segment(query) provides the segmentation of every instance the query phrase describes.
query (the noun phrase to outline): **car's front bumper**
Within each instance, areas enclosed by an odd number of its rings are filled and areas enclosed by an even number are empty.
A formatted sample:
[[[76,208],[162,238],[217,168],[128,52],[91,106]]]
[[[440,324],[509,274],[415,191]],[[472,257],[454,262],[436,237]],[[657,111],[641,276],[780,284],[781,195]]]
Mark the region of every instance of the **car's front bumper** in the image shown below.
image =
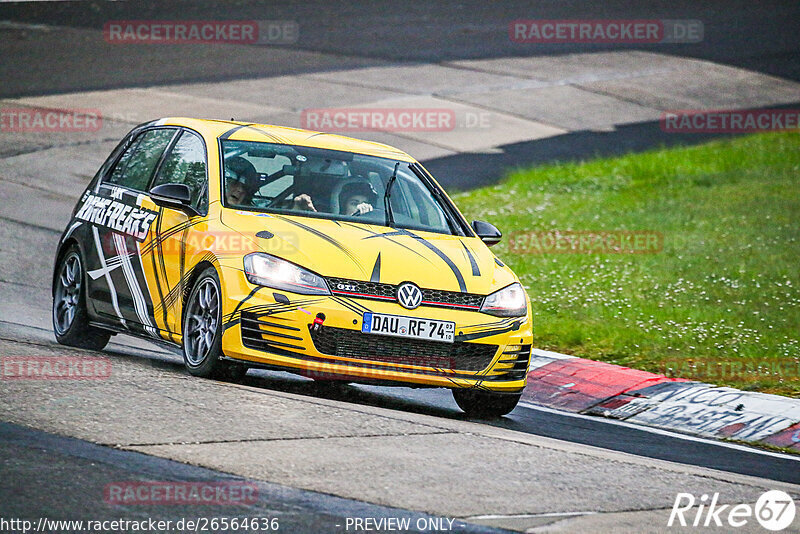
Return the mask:
[[[424,307],[408,310],[393,302],[356,299],[333,296],[307,296],[250,285],[240,271],[225,273],[223,332],[222,347],[226,357],[266,366],[283,368],[314,378],[337,378],[352,381],[454,388],[473,387],[499,392],[518,393],[525,387],[532,340],[531,316],[503,319],[473,311]],[[453,344],[360,333],[364,311],[452,321],[456,324],[456,340]],[[325,317],[320,331],[313,331],[311,326],[320,313]]]

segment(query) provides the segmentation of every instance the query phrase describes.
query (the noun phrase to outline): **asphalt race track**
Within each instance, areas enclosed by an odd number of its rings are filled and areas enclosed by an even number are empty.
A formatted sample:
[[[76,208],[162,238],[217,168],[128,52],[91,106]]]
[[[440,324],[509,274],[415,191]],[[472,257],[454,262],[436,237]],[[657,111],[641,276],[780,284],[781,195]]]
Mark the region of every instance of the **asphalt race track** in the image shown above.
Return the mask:
[[[800,81],[796,34],[800,8],[793,2],[774,0],[754,4],[738,1],[693,2],[686,0],[638,4],[615,0],[594,5],[571,1],[530,2],[515,1],[491,4],[474,0],[461,2],[456,5],[415,1],[404,3],[402,10],[393,2],[334,2],[314,1],[292,4],[277,2],[238,2],[232,5],[209,1],[179,2],[156,6],[144,1],[120,2],[109,5],[93,2],[43,2],[31,5],[0,5],[0,20],[61,26],[77,30],[83,28],[101,29],[108,20],[226,19],[298,20],[302,37],[297,44],[279,49],[307,52],[305,56],[284,56],[267,46],[245,52],[219,47],[203,53],[172,48],[128,50],[100,46],[71,31],[58,35],[68,53],[50,53],[30,35],[20,38],[27,46],[21,47],[19,40],[2,44],[16,54],[3,56],[1,96],[9,96],[192,81],[209,81],[339,69],[343,65],[371,65],[392,62],[437,62],[479,58],[535,55],[552,55],[576,52],[635,49],[635,45],[593,44],[547,45],[533,49],[510,42],[507,29],[511,20],[531,18],[550,19],[695,19],[704,21],[705,33],[703,41],[696,44],[670,44],[658,48],[666,53],[706,59]],[[118,68],[123,60],[126,68]]]
[[[84,441],[56,436],[2,422],[0,426],[0,456],[3,460],[6,477],[31,481],[23,488],[19,485],[12,492],[7,484],[0,489],[4,505],[3,516],[8,517],[40,517],[44,511],[47,518],[76,517],[75,511],[80,510],[81,516],[101,520],[111,520],[120,518],[188,521],[217,516],[278,519],[279,529],[295,532],[314,532],[333,531],[345,527],[348,517],[403,517],[415,525],[439,524],[440,518],[368,504],[324,494],[294,489],[279,485],[227,476],[201,468],[130,452],[116,450],[91,444]],[[145,514],[129,508],[123,514],[111,510],[100,501],[86,501],[73,493],[78,480],[82,494],[101,493],[108,480],[145,480],[156,477],[164,478],[168,474],[170,481],[190,483],[212,479],[233,484],[247,484],[259,496],[255,502],[235,507],[198,505],[175,506],[171,504],[153,507]],[[464,532],[497,532],[493,528],[459,522],[452,527]],[[30,466],[48,465],[47,476],[36,476]]]
[[[443,518],[455,519],[452,529],[467,532],[542,529],[552,532],[663,532],[677,493],[720,494],[720,503],[754,502],[765,490],[778,489],[800,496],[800,457],[552,411],[522,404],[508,417],[491,422],[465,419],[447,391],[322,385],[284,373],[252,370],[240,384],[194,379],[183,370],[180,355],[119,334],[102,354],[57,346],[50,328],[50,279],[55,244],[82,189],[114,145],[140,118],[123,116],[109,121],[97,135],[0,134],[0,356],[84,356],[108,358],[113,374],[105,381],[0,381],[0,518],[52,519],[165,518],[228,516],[277,517],[286,532],[346,532],[347,518],[409,518],[418,530]],[[41,2],[23,6],[0,3],[0,104],[11,108],[24,98],[93,98],[97,90],[114,106],[124,106],[130,87],[163,92],[165,99],[189,86],[193,105],[208,105],[204,91],[213,93],[234,80],[241,84],[224,95],[243,109],[247,80],[277,77],[329,76],[359,68],[434,65],[478,72],[477,61],[517,56],[558,62],[560,54],[636,52],[630,45],[521,48],[508,40],[508,22],[520,18],[659,18],[704,20],[705,40],[695,45],[668,45],[645,51],[702,61],[782,79],[767,105],[788,106],[800,101],[794,82],[800,81],[800,4],[789,2],[671,2],[636,4],[614,1],[590,6],[575,2],[517,3],[462,2],[452,6],[428,2],[394,3],[171,3],[155,8],[144,2]],[[553,132],[511,144],[497,137],[506,153],[402,137],[402,149],[422,151],[430,170],[458,169],[444,185],[457,189],[491,181],[495,159],[505,165],[642,149],[662,143],[699,142],[706,137],[665,139],[652,117],[617,128],[591,130],[541,122]],[[108,19],[298,19],[304,40],[281,47],[217,45],[206,47],[109,46],[96,37]],[[129,481],[243,481],[258,487],[258,500],[241,506],[121,506],[104,503],[103,490],[110,482]],[[373,99],[393,97],[363,80],[359,89]],[[277,119],[302,106],[273,102]],[[753,521],[741,532],[763,532]]]

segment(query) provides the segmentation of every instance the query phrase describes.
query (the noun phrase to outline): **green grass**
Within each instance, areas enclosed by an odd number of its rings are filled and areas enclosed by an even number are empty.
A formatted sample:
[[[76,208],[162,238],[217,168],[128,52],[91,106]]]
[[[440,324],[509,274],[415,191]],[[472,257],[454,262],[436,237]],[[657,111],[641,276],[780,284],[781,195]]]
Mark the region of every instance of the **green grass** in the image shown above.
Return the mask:
[[[518,273],[533,302],[536,346],[650,371],[672,374],[746,389],[800,396],[800,133],[772,133],[573,164],[553,165],[513,171],[497,186],[456,194],[455,201],[469,219],[489,220],[508,234],[520,231],[589,230],[596,231],[641,230],[663,233],[664,243],[661,252],[645,254],[549,254],[513,253],[507,238],[493,250]]]

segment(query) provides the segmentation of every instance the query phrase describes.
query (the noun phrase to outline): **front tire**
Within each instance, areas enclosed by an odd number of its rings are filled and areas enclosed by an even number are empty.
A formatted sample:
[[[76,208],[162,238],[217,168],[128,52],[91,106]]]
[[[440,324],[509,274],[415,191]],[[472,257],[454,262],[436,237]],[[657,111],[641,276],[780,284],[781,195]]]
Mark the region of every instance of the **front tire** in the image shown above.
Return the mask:
[[[189,296],[184,313],[182,339],[184,362],[189,373],[199,377],[233,381],[243,378],[248,369],[245,365],[224,361],[222,349],[222,302],[220,284],[218,274],[212,266],[200,274]]]
[[[63,256],[57,267],[57,275],[54,284],[52,314],[53,328],[56,340],[60,344],[73,347],[98,351],[103,349],[107,344],[112,334],[108,331],[97,328],[90,325],[86,305],[84,268],[79,249],[73,244]]]
[[[508,414],[516,407],[521,397],[521,393],[517,394],[503,394],[473,390],[474,389],[453,389],[452,392],[454,399],[457,404],[468,416],[480,418],[497,418]]]

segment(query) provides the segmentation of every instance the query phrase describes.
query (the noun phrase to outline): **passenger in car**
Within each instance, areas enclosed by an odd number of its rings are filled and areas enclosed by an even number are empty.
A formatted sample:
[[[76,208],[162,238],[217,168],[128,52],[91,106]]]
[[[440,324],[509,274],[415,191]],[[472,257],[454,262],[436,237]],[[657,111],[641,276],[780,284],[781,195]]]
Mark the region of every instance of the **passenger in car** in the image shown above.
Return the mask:
[[[229,178],[226,182],[225,193],[226,191],[226,204],[233,206],[243,206],[250,205],[252,197],[247,187],[241,182]]]
[[[234,156],[225,161],[225,193],[226,203],[230,205],[243,206],[248,206],[252,204],[252,198],[254,193],[252,184],[257,182],[258,174],[252,163],[239,156]]]

